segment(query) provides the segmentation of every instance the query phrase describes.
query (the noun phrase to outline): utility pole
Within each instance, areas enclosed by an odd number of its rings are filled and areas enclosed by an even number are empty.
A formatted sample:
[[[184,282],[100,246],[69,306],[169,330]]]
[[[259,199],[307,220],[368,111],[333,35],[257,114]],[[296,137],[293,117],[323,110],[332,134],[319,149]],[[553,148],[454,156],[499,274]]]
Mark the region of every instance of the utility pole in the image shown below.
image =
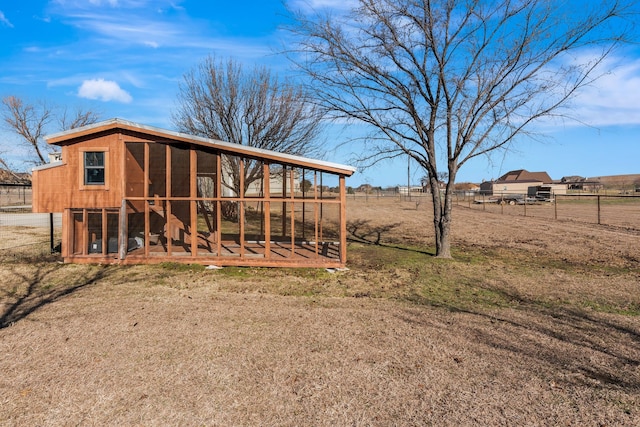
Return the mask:
[[[408,201],[411,201],[410,186],[410,162],[411,158],[408,154],[407,176],[407,193]]]

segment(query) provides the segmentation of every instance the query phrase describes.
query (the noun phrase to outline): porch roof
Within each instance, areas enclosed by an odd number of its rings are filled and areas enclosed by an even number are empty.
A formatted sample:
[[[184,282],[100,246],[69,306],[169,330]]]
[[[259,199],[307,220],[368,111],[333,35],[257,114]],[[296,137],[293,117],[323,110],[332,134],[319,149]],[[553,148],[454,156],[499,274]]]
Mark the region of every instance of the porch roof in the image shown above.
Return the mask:
[[[335,173],[341,175],[350,176],[356,171],[355,167],[346,165],[263,149],[208,138],[200,137],[147,125],[140,124],[118,118],[113,118],[108,120],[73,129],[52,134],[44,137],[48,144],[57,145],[68,145],[76,143],[82,138],[101,132],[112,131],[120,129],[145,134],[164,140],[177,141],[216,149],[228,153],[264,159],[275,162],[322,171]]]

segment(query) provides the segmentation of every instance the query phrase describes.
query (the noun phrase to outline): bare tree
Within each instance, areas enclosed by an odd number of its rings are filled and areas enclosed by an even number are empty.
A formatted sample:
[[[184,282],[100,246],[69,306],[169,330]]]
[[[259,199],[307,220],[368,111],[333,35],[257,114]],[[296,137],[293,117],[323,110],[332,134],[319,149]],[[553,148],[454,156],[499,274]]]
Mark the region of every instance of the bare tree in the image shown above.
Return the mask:
[[[2,99],[3,109],[3,119],[6,127],[20,137],[23,142],[33,152],[33,156],[26,161],[39,165],[46,163],[46,154],[49,149],[43,139],[44,135],[48,132],[51,124],[56,119],[57,111],[43,100],[36,103],[25,103],[21,98],[14,96],[8,96]],[[99,120],[99,113],[89,110],[77,109],[72,117],[68,116],[66,107],[57,119],[59,130],[66,130],[94,123]]]
[[[257,67],[246,73],[242,66],[233,60],[218,61],[213,57],[209,57],[185,75],[178,94],[179,106],[173,117],[174,123],[180,131],[200,136],[253,147],[297,155],[309,155],[319,150],[318,138],[321,124],[319,109],[309,102],[309,97],[301,87],[288,82],[280,82],[267,68]],[[225,184],[239,195],[241,170],[239,159],[225,157],[224,169],[231,179]],[[244,191],[262,176],[261,164],[249,160],[244,163]]]
[[[536,135],[532,125],[541,119],[561,115],[571,99],[581,87],[592,83],[597,76],[597,66],[624,40],[625,16],[629,14],[631,5],[618,1],[589,2],[568,11],[568,4],[542,0],[361,0],[349,16],[307,16],[300,14],[293,30],[300,44],[290,56],[311,78],[320,103],[335,117],[369,125],[374,131],[364,139],[368,149],[361,160],[366,164],[407,154],[425,170],[432,196],[437,257],[450,258],[450,234],[453,185],[460,167],[473,158],[509,148],[519,135]],[[446,171],[447,183],[443,195],[437,185],[442,171]]]
[[[31,149],[32,149],[35,155],[33,162],[37,164],[42,164],[46,163],[45,155],[46,149],[43,139],[48,124],[53,120],[52,113],[52,109],[43,102],[36,104],[26,104],[19,98],[15,96],[6,96],[2,101],[4,108],[4,121],[7,127],[21,137],[24,144]]]
[[[58,123],[61,130],[68,130],[77,128],[95,123],[100,119],[100,113],[90,110],[84,110],[80,108],[75,109],[70,115],[66,107],[64,108],[58,120]]]

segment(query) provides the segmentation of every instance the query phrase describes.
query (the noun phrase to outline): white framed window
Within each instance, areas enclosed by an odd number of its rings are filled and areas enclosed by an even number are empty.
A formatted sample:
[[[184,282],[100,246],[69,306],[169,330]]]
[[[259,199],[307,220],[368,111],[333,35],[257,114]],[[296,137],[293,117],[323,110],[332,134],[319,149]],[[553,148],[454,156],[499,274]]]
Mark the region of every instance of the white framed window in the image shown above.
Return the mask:
[[[109,186],[109,150],[105,147],[80,148],[79,152],[79,188],[82,190],[106,190]]]
[[[86,151],[84,154],[84,185],[105,185],[105,152],[101,151]]]

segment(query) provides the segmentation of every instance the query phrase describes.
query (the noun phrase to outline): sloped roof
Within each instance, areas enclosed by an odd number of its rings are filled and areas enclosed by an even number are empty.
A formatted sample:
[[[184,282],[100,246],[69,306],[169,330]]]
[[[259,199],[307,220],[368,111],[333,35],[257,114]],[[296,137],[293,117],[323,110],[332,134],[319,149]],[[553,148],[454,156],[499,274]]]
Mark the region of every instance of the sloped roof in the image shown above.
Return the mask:
[[[351,166],[272,151],[213,139],[200,137],[178,132],[132,122],[116,118],[85,126],[45,136],[47,143],[57,145],[69,145],[78,142],[83,138],[93,134],[120,129],[152,136],[161,140],[168,140],[188,143],[201,146],[214,148],[227,153],[264,159],[280,163],[350,176],[355,172],[356,168]]]
[[[547,172],[530,172],[522,169],[508,172],[500,177],[496,182],[535,182],[550,183],[553,181],[550,177]]]

